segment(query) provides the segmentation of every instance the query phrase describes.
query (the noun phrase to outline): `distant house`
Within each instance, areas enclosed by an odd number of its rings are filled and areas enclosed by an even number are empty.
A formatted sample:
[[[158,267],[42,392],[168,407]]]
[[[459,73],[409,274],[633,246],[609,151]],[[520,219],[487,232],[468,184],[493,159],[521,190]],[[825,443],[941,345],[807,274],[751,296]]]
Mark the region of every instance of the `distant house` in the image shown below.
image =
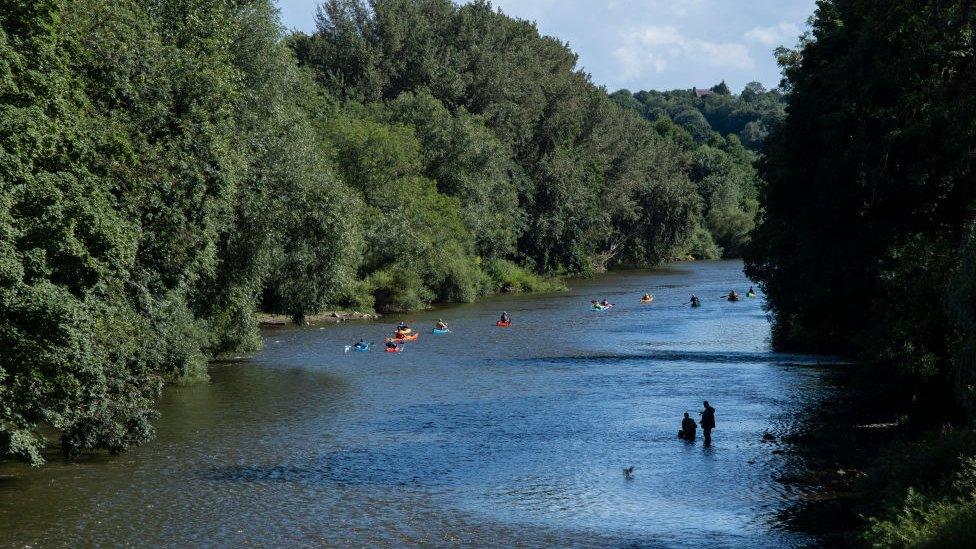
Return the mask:
[[[699,89],[694,86],[692,90],[696,97],[700,98],[712,96],[716,95],[716,93],[709,89]]]

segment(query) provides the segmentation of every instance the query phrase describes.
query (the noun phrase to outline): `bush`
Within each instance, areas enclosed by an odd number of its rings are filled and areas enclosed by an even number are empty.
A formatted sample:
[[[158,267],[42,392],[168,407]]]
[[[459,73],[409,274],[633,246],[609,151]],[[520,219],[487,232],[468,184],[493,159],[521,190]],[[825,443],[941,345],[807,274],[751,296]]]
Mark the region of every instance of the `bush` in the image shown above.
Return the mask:
[[[495,259],[486,262],[484,268],[487,278],[488,287],[486,293],[554,292],[568,290],[562,282],[555,278],[540,276],[510,261],[501,259]]]
[[[967,547],[976,536],[976,437],[971,431],[966,431],[937,435],[915,443],[897,445],[883,452],[865,481],[864,488],[866,498],[880,500],[884,506],[881,511],[868,518],[869,526],[863,539],[870,545],[876,547]]]
[[[400,312],[425,308],[434,298],[423,285],[419,274],[413,270],[399,266],[394,266],[373,273],[368,280],[375,307],[380,312]]]
[[[698,225],[687,240],[683,249],[676,255],[675,259],[689,259],[713,260],[722,257],[722,249],[715,242],[710,232],[705,227]]]

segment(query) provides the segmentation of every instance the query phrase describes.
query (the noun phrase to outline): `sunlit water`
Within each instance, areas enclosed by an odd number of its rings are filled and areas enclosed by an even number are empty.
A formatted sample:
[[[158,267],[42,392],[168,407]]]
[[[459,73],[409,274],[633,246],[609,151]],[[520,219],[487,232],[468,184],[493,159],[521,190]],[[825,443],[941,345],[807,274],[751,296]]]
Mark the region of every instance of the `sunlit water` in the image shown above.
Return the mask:
[[[758,298],[732,304],[716,298],[733,287],[743,293],[748,285],[739,262],[677,264],[662,270],[621,273],[573,283],[569,294],[498,297],[470,305],[403,316],[423,334],[401,354],[382,353],[381,340],[398,318],[266,332],[266,349],[251,361],[213,365],[211,383],[166,390],[156,440],[119,457],[100,457],[73,464],[53,463],[37,471],[8,464],[0,468],[0,544],[15,546],[239,546],[397,546],[414,544],[481,546],[791,546],[811,541],[776,525],[775,514],[800,496],[774,480],[787,469],[789,454],[772,454],[780,446],[761,442],[762,433],[790,431],[799,412],[823,398],[827,390],[816,358],[771,353],[768,326]],[[679,441],[675,436],[683,412],[698,413],[705,398],[718,410],[712,449]],[[369,353],[344,352],[344,346],[361,336],[378,343]],[[618,305],[608,313],[590,312],[588,299],[607,297]],[[428,331],[439,315],[448,320],[454,333],[437,337]],[[512,328],[498,329],[493,323],[504,308],[514,316]],[[682,305],[693,291],[704,298],[700,310]],[[657,297],[650,306],[637,303],[645,289]],[[636,468],[630,481],[621,472],[628,464]]]

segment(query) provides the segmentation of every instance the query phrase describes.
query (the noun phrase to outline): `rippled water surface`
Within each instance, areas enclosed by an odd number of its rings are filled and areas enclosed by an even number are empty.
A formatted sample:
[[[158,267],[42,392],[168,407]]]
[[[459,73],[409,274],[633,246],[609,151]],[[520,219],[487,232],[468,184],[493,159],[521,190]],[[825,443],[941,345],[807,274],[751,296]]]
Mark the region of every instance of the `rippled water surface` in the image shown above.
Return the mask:
[[[344,346],[360,336],[379,343],[397,318],[266,332],[264,351],[249,361],[213,365],[210,383],[166,390],[156,440],[119,457],[96,457],[75,464],[53,463],[37,471],[8,464],[0,467],[0,545],[265,546],[397,546],[413,544],[483,546],[784,546],[810,541],[777,526],[775,514],[800,496],[774,480],[788,463],[760,438],[768,430],[780,433],[792,429],[798,412],[822,399],[826,389],[815,357],[774,354],[769,349],[769,327],[758,299],[729,304],[716,298],[733,287],[743,293],[748,285],[739,262],[676,264],[662,270],[620,273],[575,283],[568,294],[499,297],[469,305],[403,316],[424,333],[401,354],[344,352]],[[705,398],[717,409],[713,448],[683,443],[674,437],[684,410],[697,415]],[[618,306],[607,313],[589,312],[588,299],[607,297]],[[438,315],[448,320],[454,333],[437,337],[428,332]],[[503,308],[515,318],[512,328],[498,329],[493,323]],[[695,310],[681,304],[693,291],[703,297],[703,307]],[[644,290],[655,293],[653,305],[637,304]],[[634,465],[634,479],[624,479],[622,467]]]

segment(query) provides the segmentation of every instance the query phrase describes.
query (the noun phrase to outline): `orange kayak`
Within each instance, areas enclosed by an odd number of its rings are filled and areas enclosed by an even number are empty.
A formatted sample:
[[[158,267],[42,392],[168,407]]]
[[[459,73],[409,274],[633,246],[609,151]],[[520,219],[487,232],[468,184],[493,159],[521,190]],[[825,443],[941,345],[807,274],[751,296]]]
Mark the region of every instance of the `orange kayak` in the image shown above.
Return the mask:
[[[419,333],[407,334],[403,334],[397,333],[394,337],[394,341],[414,341],[419,339]]]
[[[511,321],[505,322],[499,320],[499,321],[496,322],[496,326],[501,327],[507,327],[511,326]]]

